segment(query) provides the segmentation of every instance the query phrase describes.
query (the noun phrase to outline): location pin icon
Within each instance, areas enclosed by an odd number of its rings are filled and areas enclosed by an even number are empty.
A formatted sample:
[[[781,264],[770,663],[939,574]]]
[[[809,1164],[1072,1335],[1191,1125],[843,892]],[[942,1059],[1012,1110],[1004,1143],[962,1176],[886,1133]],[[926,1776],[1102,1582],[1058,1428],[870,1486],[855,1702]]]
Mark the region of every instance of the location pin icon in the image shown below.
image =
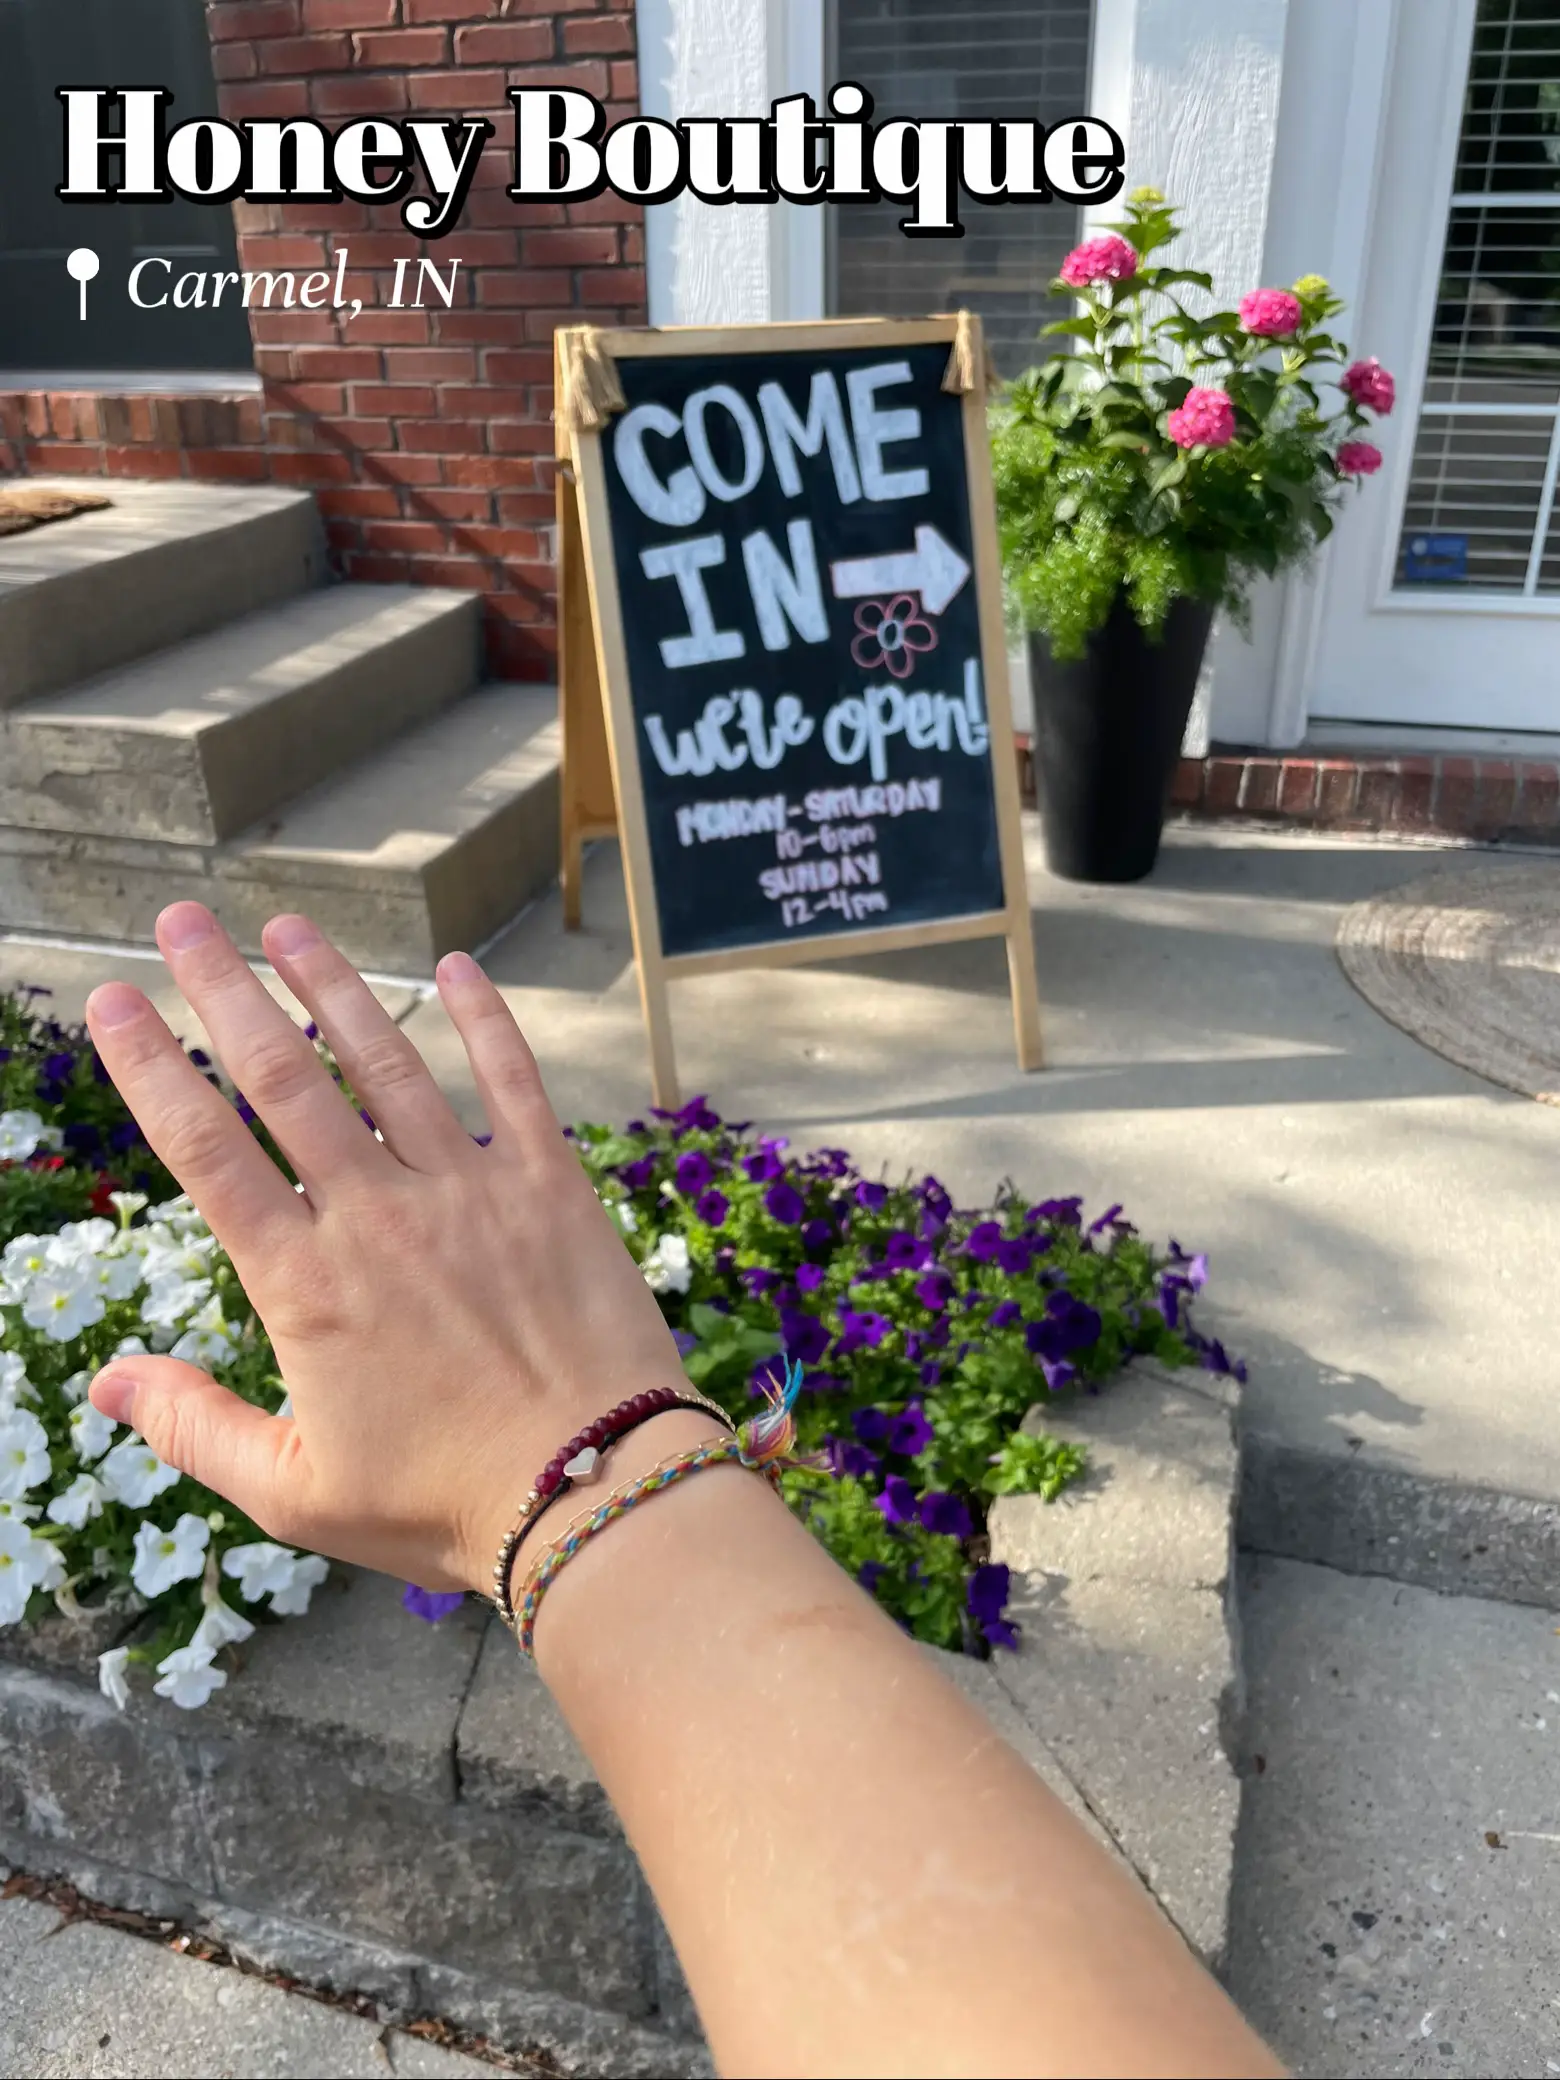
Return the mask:
[[[70,253],[66,262],[67,272],[80,286],[80,320],[84,322],[87,316],[87,286],[100,272],[100,259],[95,250],[87,247],[79,247]]]

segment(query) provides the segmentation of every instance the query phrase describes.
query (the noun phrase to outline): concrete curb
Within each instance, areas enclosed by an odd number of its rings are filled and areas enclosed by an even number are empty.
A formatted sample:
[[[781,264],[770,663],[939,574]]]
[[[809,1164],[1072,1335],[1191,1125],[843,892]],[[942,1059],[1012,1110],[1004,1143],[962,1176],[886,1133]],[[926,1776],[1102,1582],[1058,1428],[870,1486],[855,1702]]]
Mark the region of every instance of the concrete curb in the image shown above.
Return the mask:
[[[1269,1434],[1249,1429],[1243,1439],[1238,1539],[1243,1550],[1319,1564],[1352,1574],[1379,1575],[1441,1593],[1552,1607],[1560,1584],[1560,1505],[1540,1498],[1436,1479],[1383,1465],[1367,1456],[1295,1446]]]
[[[241,1677],[196,1715],[143,1696],[123,1715],[96,1692],[94,1659],[110,1630],[53,1624],[7,1642],[0,1668],[0,1860],[73,1882],[91,1898],[181,1920],[267,1967],[329,1990],[369,1994],[391,2022],[433,2013],[506,2046],[546,2052],[565,2074],[700,2076],[711,2069],[676,1958],[616,1817],[535,1672],[476,1604],[432,1628],[407,1618],[388,1579],[339,1570],[306,1619],[258,1632]],[[1226,1749],[1241,1702],[1228,1602],[1237,1463],[1230,1403],[1202,1376],[1137,1365],[1099,1397],[1030,1417],[1090,1444],[1091,1475],[1059,1505],[1008,1497],[992,1513],[993,1553],[1013,1567],[1023,1646],[986,1664],[939,1654],[946,1671],[1094,1833],[1137,1873],[1211,1964],[1224,1958],[1238,1785]]]

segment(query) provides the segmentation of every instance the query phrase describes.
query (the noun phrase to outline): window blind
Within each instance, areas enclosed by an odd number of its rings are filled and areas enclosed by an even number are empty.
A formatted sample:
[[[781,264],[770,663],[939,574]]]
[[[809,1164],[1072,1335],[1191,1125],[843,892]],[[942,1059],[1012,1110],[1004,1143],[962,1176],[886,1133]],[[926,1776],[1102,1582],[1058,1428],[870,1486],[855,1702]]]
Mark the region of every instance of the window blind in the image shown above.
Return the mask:
[[[1036,119],[1048,125],[1086,112],[1092,0],[836,0],[832,0],[830,80],[854,80],[874,96],[876,119]],[[1009,376],[1041,357],[1034,338],[1041,323],[1068,314],[1070,305],[1048,298],[1047,285],[1078,236],[1078,211],[1070,205],[985,205],[961,197],[962,239],[907,239],[897,228],[905,207],[892,202],[831,208],[831,314],[911,316],[966,307],[981,314],[997,366]]]

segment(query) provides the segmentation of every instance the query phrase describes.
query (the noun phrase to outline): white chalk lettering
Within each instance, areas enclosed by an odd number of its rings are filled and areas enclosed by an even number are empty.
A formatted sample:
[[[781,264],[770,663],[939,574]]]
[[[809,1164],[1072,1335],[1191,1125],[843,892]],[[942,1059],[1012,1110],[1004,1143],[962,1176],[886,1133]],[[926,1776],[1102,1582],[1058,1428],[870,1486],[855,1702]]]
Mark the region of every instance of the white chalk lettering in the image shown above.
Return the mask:
[[[689,634],[660,640],[659,649],[666,668],[676,669],[743,656],[746,642],[738,630],[718,630],[701,573],[726,563],[725,541],[716,533],[658,545],[641,552],[641,564],[648,579],[675,578],[691,630]]]
[[[828,639],[828,625],[811,523],[805,519],[795,519],[788,523],[789,564],[767,531],[758,530],[744,538],[742,548],[749,588],[764,647],[771,652],[790,647],[788,621],[805,643],[821,643]]]

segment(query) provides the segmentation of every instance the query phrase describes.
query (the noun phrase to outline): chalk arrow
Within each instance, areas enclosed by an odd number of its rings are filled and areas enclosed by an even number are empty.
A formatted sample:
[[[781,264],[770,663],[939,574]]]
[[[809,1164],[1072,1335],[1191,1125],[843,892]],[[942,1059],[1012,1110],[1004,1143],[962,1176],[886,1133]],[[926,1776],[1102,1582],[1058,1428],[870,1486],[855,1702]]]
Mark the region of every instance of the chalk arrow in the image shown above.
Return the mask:
[[[939,616],[962,589],[970,575],[970,565],[933,525],[921,524],[915,529],[915,546],[912,551],[836,561],[831,566],[833,596],[841,599],[882,596],[898,592],[918,593],[925,610]]]

